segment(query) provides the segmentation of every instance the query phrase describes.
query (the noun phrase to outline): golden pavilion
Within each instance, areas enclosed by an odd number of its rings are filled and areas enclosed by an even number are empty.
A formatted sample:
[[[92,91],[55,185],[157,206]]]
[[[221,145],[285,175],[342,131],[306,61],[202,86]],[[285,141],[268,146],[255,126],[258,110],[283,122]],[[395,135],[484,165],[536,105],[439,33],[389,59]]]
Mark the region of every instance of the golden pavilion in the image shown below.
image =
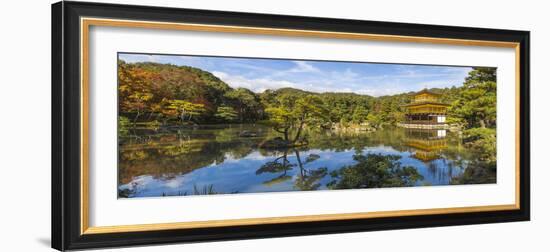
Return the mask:
[[[447,128],[446,119],[447,110],[450,105],[440,101],[441,94],[435,93],[426,89],[425,89],[414,94],[413,100],[410,104],[404,105],[405,111],[406,109],[405,120],[401,125],[401,126],[409,128],[417,128],[434,129]]]

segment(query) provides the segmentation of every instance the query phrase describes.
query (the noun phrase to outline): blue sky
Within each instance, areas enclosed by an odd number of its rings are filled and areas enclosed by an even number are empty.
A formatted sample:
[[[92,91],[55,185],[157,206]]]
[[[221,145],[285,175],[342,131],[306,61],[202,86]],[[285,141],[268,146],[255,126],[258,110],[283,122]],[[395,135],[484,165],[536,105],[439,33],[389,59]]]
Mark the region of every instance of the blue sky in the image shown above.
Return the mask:
[[[120,53],[118,58],[129,63],[146,62],[166,63],[196,67],[210,72],[234,88],[239,87],[244,87],[256,92],[261,92],[267,89],[276,89],[286,87],[291,87],[314,92],[351,92],[375,96],[388,95],[420,90],[424,88],[439,88],[457,86],[461,86],[471,67],[426,66],[422,65],[387,64],[339,62],[288,60],[192,56],[141,54],[126,54]]]

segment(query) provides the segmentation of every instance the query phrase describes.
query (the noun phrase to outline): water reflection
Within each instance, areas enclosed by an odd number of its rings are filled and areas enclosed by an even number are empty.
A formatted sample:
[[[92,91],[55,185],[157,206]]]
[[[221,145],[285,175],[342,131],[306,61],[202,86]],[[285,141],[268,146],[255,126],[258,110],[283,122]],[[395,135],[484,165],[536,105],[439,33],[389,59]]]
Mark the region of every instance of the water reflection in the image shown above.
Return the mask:
[[[441,151],[447,147],[446,136],[446,130],[442,129],[404,129],[406,134],[404,141],[405,145],[411,147],[414,153],[413,155],[415,158],[425,162],[429,162],[436,159],[440,158]]]
[[[363,132],[305,131],[309,143],[307,147],[278,150],[257,149],[258,143],[278,135],[269,128],[259,125],[231,125],[172,131],[135,131],[131,136],[121,139],[119,143],[119,197],[191,195],[333,189],[413,186],[483,183],[494,183],[496,179],[495,170],[476,159],[476,153],[462,147],[460,137],[452,132],[438,130],[388,129],[370,133]]]

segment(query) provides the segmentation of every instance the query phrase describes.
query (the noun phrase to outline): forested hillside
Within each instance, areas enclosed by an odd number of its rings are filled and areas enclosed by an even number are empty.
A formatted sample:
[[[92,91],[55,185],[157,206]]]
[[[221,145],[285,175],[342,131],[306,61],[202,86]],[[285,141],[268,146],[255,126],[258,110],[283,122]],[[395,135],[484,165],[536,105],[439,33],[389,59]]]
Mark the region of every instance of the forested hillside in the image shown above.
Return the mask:
[[[352,93],[317,93],[291,88],[284,88],[255,93],[245,88],[233,88],[212,74],[197,68],[154,63],[127,63],[119,60],[118,64],[120,121],[130,125],[153,122],[162,125],[193,125],[223,123],[267,122],[282,130],[303,125],[326,127],[337,124],[341,127],[368,123],[373,129],[395,124],[403,120],[404,110],[402,106],[410,102],[412,92],[394,95],[377,97]],[[496,128],[496,74],[494,68],[477,68],[465,79],[464,86],[440,89],[431,89],[431,91],[442,94],[442,101],[451,104],[448,121],[465,129],[474,128]]]

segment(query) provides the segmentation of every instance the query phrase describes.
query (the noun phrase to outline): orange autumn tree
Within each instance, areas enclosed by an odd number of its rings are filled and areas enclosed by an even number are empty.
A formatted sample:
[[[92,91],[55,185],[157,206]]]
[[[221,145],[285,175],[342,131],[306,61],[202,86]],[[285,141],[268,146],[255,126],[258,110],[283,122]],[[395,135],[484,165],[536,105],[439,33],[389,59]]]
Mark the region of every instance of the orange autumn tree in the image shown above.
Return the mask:
[[[172,121],[181,124],[191,123],[195,124],[225,121],[230,122],[236,122],[230,117],[221,117],[218,113],[219,107],[226,107],[221,110],[229,108],[237,113],[241,122],[254,122],[264,118],[263,107],[260,103],[258,95],[249,90],[241,89],[235,90],[211,73],[193,67],[147,62],[127,63],[121,60],[118,63],[118,74],[119,114],[121,118],[127,118],[129,122],[134,124],[159,120],[166,124]]]
[[[121,110],[134,114],[133,122],[134,126],[141,115],[150,110],[152,100],[154,96],[149,87],[147,80],[151,79],[151,72],[141,71],[138,69],[131,68],[124,64],[119,64],[118,78],[119,82],[119,105]]]

